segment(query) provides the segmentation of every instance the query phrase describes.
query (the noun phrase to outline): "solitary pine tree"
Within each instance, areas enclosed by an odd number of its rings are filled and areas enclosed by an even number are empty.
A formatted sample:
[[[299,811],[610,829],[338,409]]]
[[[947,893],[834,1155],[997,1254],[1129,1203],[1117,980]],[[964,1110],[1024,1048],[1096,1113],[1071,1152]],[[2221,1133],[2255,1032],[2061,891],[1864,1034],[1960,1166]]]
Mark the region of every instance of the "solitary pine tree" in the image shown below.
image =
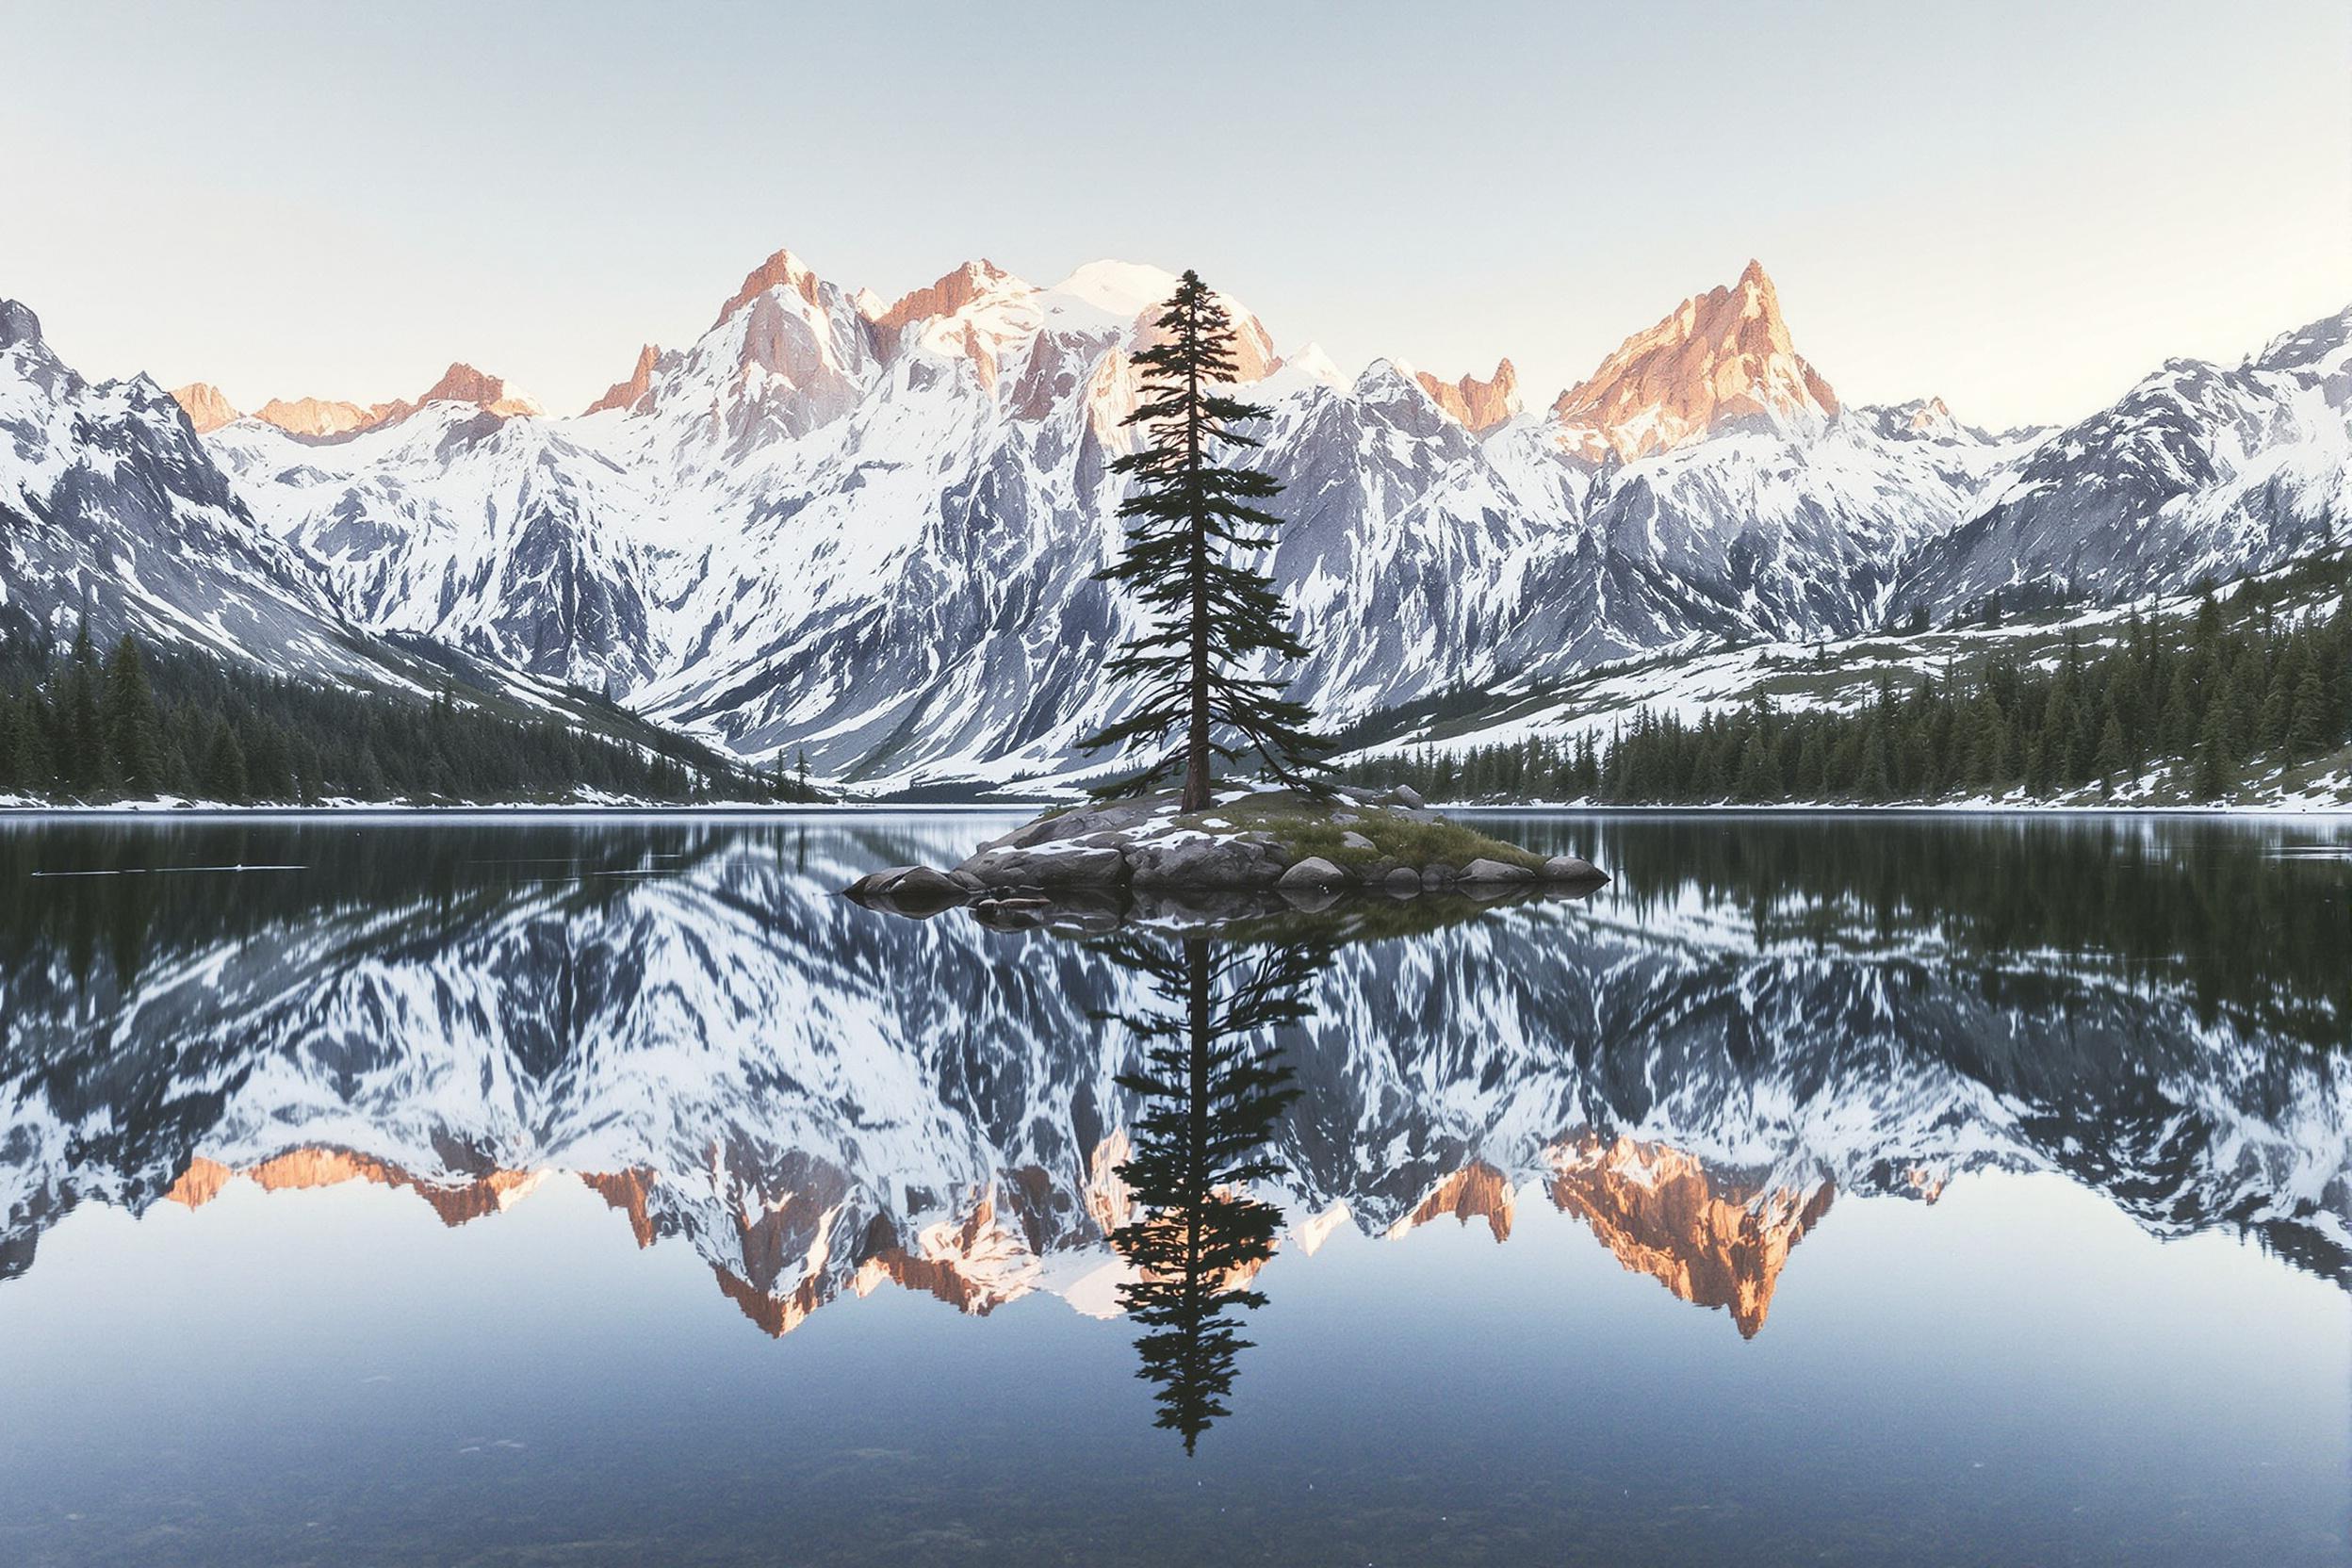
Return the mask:
[[[1249,560],[1273,545],[1281,520],[1259,505],[1280,493],[1278,481],[1234,459],[1258,442],[1235,427],[1265,416],[1261,409],[1214,390],[1235,376],[1231,317],[1194,271],[1186,270],[1157,322],[1163,340],[1134,356],[1143,370],[1143,397],[1125,423],[1145,429],[1147,445],[1113,465],[1135,482],[1119,514],[1128,524],[1125,556],[1097,580],[1132,585],[1153,622],[1150,630],[1126,644],[1107,668],[1139,695],[1136,709],[1082,743],[1087,751],[1136,743],[1156,745],[1178,734],[1182,740],[1130,784],[1140,792],[1181,771],[1183,811],[1208,808],[1213,757],[1233,760],[1253,750],[1274,776],[1296,784],[1319,749],[1309,708],[1283,696],[1288,681],[1252,674],[1260,662],[1302,660],[1308,651],[1287,626],[1286,607],[1270,580]]]

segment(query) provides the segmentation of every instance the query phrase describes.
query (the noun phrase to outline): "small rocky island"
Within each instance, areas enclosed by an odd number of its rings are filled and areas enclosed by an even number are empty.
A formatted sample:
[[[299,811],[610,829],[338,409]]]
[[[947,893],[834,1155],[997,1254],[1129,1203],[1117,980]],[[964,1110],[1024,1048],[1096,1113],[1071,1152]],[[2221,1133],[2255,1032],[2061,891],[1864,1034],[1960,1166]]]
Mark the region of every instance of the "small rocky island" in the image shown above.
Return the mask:
[[[1592,863],[1574,856],[1542,857],[1434,814],[1408,789],[1380,792],[1343,788],[1322,795],[1291,789],[1222,790],[1207,809],[1185,813],[1174,790],[1052,811],[983,845],[954,869],[902,865],[873,872],[842,890],[854,901],[907,912],[928,912],[954,906],[1037,908],[1136,894],[1176,895],[1265,891],[1320,897],[1357,892],[1404,898],[1442,890],[1480,897],[1553,889],[1586,891],[1609,880]]]

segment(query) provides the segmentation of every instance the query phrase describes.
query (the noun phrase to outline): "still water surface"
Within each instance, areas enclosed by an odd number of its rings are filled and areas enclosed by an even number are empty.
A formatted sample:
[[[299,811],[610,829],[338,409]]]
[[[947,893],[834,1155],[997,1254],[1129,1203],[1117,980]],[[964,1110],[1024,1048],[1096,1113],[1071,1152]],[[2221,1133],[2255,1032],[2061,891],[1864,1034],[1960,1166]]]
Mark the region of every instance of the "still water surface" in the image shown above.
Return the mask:
[[[864,869],[953,859],[1003,823],[941,813],[893,818],[337,821],[0,825],[0,1563],[2345,1563],[2352,1545],[2352,826],[2338,823],[1548,815],[1501,824],[1531,844],[1589,854],[1618,878],[1589,899],[1037,932],[867,912],[829,894]]]

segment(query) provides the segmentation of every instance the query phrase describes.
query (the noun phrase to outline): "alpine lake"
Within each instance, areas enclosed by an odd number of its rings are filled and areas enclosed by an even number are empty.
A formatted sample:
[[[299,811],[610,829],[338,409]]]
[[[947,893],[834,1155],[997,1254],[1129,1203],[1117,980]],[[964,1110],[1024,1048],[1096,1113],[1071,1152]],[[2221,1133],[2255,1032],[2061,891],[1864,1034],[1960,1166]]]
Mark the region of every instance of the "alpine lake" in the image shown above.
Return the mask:
[[[1468,813],[1462,820],[1541,853],[1583,855],[1614,879],[1577,896],[1375,896],[1285,908],[996,920],[954,907],[914,919],[838,896],[876,866],[953,863],[1020,816],[939,810],[752,816],[490,813],[0,820],[0,1564],[54,1565],[1090,1564],[2311,1564],[2352,1561],[2352,819],[2026,814]]]

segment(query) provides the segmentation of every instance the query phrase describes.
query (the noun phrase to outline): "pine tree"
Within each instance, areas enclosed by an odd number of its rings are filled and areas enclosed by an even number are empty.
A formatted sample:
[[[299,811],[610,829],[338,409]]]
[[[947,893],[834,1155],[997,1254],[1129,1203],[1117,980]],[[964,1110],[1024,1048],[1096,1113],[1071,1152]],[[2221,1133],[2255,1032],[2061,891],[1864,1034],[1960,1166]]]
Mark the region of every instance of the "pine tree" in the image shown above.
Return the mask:
[[[2111,798],[2116,779],[2130,768],[2129,749],[2121,722],[2111,710],[2102,731],[2093,765],[2099,783],[2102,799]]]
[[[160,719],[144,669],[144,662],[135,639],[127,631],[118,642],[105,671],[104,726],[120,780],[127,794],[150,797],[163,792],[165,765]]]
[[[1143,397],[1125,424],[1144,430],[1147,445],[1113,465],[1135,482],[1119,514],[1128,524],[1125,555],[1097,580],[1132,586],[1152,620],[1151,629],[1125,645],[1107,668],[1140,698],[1135,710],[1085,741],[1086,749],[1182,741],[1130,783],[1138,792],[1180,772],[1183,811],[1208,807],[1213,757],[1233,761],[1252,750],[1274,775],[1295,784],[1320,746],[1307,731],[1311,710],[1282,695],[1286,681],[1251,675],[1261,660],[1299,661],[1308,650],[1287,626],[1286,606],[1268,577],[1249,561],[1273,545],[1280,519],[1258,505],[1280,493],[1278,481],[1231,459],[1231,450],[1258,445],[1237,426],[1265,416],[1262,410],[1213,390],[1234,378],[1233,337],[1229,313],[1194,272],[1187,270],[1156,322],[1164,339],[1134,355],[1143,373]]]
[[[57,779],[54,755],[48,740],[49,713],[41,694],[28,686],[24,690],[17,707],[18,716],[13,774],[18,788],[29,794],[44,794],[55,789]]]
[[[2298,761],[2317,755],[2326,748],[2328,739],[2327,706],[2317,661],[2306,660],[2296,682],[2284,738],[2284,748],[2289,761]]]
[[[85,794],[104,787],[110,774],[100,693],[102,678],[86,620],[78,630],[59,705],[64,742],[60,769],[69,787]]]
[[[225,718],[216,715],[206,747],[203,781],[204,792],[214,799],[230,804],[241,803],[247,798],[248,785],[244,754],[234,730]]]
[[[2235,788],[2237,777],[2236,760],[2230,743],[2226,705],[2217,701],[2210,705],[2196,756],[2194,790],[2199,799],[2218,800]]]

